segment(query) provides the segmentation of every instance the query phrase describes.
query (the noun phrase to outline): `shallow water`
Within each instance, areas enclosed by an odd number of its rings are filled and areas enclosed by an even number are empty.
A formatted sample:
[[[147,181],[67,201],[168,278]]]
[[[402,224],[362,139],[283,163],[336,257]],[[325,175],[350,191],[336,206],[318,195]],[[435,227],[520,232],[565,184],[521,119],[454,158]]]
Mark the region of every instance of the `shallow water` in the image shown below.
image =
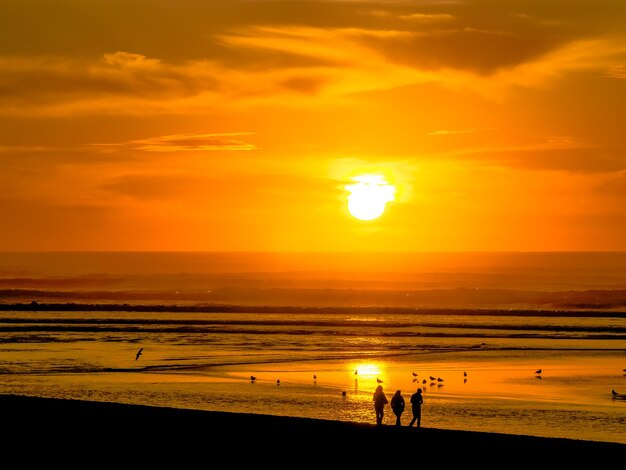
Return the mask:
[[[389,398],[399,388],[407,400],[419,385],[424,388],[423,426],[577,438],[626,443],[626,400],[614,400],[610,390],[626,393],[626,253],[299,253],[0,253],[0,393],[11,393],[229,411],[373,422],[372,393],[380,379]],[[77,303],[67,308],[77,311],[25,310],[31,302]],[[225,304],[236,306],[228,311],[185,311],[191,306],[206,310]],[[145,311],[121,311],[126,304],[149,309]],[[10,305],[22,302],[27,305],[19,310]],[[137,361],[134,354],[143,346],[143,354]],[[408,406],[402,422],[411,420]],[[384,422],[394,422],[388,409]]]
[[[626,401],[612,399],[611,390],[626,391],[624,341],[621,337],[626,320],[594,318],[523,318],[403,315],[307,314],[116,312],[3,312],[0,321],[0,392],[64,398],[74,398],[214,410],[297,416],[367,422],[374,422],[371,396],[379,378],[389,398],[400,388],[407,401],[419,385],[424,389],[423,425],[427,427],[474,430],[576,438],[626,443]],[[388,408],[385,423],[395,422]],[[135,352],[143,346],[143,355],[136,361]],[[604,339],[594,339],[599,326]],[[403,423],[410,421],[409,406]]]

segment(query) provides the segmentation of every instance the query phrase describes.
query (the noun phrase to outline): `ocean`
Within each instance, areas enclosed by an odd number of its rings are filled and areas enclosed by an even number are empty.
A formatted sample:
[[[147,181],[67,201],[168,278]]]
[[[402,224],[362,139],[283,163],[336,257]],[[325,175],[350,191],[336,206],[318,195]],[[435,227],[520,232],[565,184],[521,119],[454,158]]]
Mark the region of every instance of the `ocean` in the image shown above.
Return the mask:
[[[422,426],[574,438],[626,443],[626,401],[612,395],[612,390],[626,394],[626,254],[619,253],[0,253],[0,393],[83,399],[213,410],[375,422],[371,394],[380,381],[389,399],[399,389],[407,401],[419,386],[424,390]],[[396,422],[388,408],[384,422]],[[406,410],[402,424],[410,422],[410,408]]]

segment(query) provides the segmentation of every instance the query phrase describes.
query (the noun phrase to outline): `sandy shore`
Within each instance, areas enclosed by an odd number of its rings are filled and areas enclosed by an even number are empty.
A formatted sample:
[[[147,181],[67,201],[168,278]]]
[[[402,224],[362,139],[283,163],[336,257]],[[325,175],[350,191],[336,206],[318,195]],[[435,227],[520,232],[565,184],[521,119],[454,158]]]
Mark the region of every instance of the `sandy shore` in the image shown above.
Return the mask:
[[[343,461],[370,463],[376,461],[398,463],[477,462],[497,466],[505,460],[577,462],[579,458],[593,458],[596,463],[626,456],[626,445],[610,443],[425,428],[419,430],[389,426],[377,428],[373,425],[311,419],[166,408],[122,404],[0,395],[0,410],[7,449],[33,459],[64,462],[79,461],[96,456],[100,459],[130,458],[137,461],[158,463],[166,459],[213,459],[216,452],[229,453],[232,458],[257,460],[260,451],[263,459],[277,459],[276,464],[288,456],[299,455],[303,458],[334,458]]]

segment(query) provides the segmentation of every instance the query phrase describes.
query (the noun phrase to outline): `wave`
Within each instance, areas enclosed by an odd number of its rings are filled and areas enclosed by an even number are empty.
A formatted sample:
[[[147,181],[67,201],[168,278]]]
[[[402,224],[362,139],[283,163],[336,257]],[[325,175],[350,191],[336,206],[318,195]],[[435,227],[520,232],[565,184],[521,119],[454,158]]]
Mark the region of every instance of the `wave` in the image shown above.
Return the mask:
[[[454,331],[380,331],[376,329],[342,329],[326,328],[322,329],[286,328],[229,328],[225,327],[215,328],[204,328],[180,326],[176,327],[167,326],[157,327],[118,325],[83,326],[79,325],[29,325],[0,326],[0,333],[27,333],[31,338],[38,333],[61,333],[65,334],[76,333],[90,334],[103,333],[134,334],[157,334],[162,335],[175,334],[188,336],[193,335],[212,335],[243,335],[264,336],[309,336],[377,338],[473,338],[478,339],[511,338],[570,339],[621,340],[626,341],[626,333],[623,328],[616,328],[596,329],[591,331],[578,329],[573,331],[555,328],[548,329],[544,328],[512,328],[508,329],[500,328],[478,328],[470,327],[469,330],[481,329],[483,331],[461,331],[460,327]],[[0,338],[0,342],[4,342],[8,338]],[[436,328],[450,328],[444,326]]]
[[[448,322],[420,322],[373,320],[364,321],[357,319],[340,321],[318,320],[229,320],[220,319],[210,320],[188,319],[105,319],[83,318],[26,318],[0,317],[0,331],[40,330],[81,331],[104,331],[108,329],[115,330],[122,328],[126,331],[181,332],[195,331],[228,332],[227,326],[249,327],[254,326],[281,327],[314,327],[318,328],[331,327],[348,327],[364,329],[420,328],[473,329],[485,330],[546,331],[611,333],[626,333],[626,326],[558,325],[491,323],[487,324]],[[148,326],[164,326],[168,328],[148,328]],[[27,326],[5,326],[7,325],[29,325]],[[279,330],[291,333],[293,330]],[[219,327],[223,330],[207,327]],[[269,331],[265,329],[256,331]]]
[[[94,304],[80,303],[40,303],[36,301],[28,303],[10,303],[0,304],[0,311],[39,312],[83,312],[87,311],[100,312],[154,312],[177,313],[260,313],[329,314],[394,314],[417,315],[461,315],[509,317],[514,316],[534,317],[603,318],[626,318],[626,311],[616,310],[583,310],[549,309],[480,308],[416,307],[372,306],[307,306],[285,305],[280,306],[260,305],[212,304],[185,305],[175,304],[120,304],[98,303]]]

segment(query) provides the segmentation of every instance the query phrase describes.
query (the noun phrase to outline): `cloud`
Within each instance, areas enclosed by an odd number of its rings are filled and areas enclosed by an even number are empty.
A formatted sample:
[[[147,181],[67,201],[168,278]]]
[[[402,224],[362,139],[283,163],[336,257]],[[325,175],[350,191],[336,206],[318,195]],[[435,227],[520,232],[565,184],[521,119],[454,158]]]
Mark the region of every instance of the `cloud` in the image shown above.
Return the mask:
[[[239,132],[241,133],[190,134],[168,135],[139,140],[130,141],[129,145],[137,149],[152,152],[163,152],[214,151],[218,150],[239,151],[245,151],[256,150],[256,146],[232,137],[251,135],[252,133]]]
[[[25,154],[35,153],[52,152],[57,151],[62,149],[57,147],[43,146],[29,146],[17,145],[15,146],[0,146],[0,154],[18,154],[27,153]]]
[[[451,21],[455,19],[454,15],[441,13],[435,14],[412,13],[410,14],[400,15],[400,18],[404,20],[411,21],[419,23],[423,23],[442,22]]]
[[[540,3],[494,2],[429,2],[420,4],[420,11],[403,2],[376,3],[329,1],[320,7],[319,2],[240,4],[242,15],[210,6],[195,5],[192,9],[212,12],[205,31],[196,17],[184,23],[188,26],[170,45],[147,26],[153,16],[163,20],[167,12],[159,7],[145,13],[146,21],[137,23],[137,50],[104,50],[101,36],[78,55],[75,42],[64,44],[61,38],[53,52],[28,53],[18,48],[0,59],[0,114],[11,116],[98,114],[121,115],[145,115],[161,113],[194,113],[267,103],[291,106],[336,102],[351,94],[425,83],[438,83],[450,87],[465,87],[496,96],[513,86],[539,87],[571,71],[596,69],[613,78],[623,78],[626,47],[621,9],[613,2],[599,1],[600,6],[580,4],[558,9],[561,19]],[[588,21],[571,21],[584,16]]]
[[[428,135],[433,136],[441,136],[461,134],[470,134],[486,130],[491,130],[489,129],[466,129],[462,130],[439,130],[433,131],[428,133]]]
[[[309,76],[294,76],[281,82],[280,85],[287,89],[295,91],[304,94],[317,94],[323,87],[327,83],[327,79],[323,77]]]
[[[502,147],[480,147],[450,152],[447,157],[456,161],[480,162],[505,167],[529,170],[549,170],[566,171],[572,173],[612,173],[626,169],[626,147],[612,146],[592,146],[583,144],[568,136],[555,136],[547,139],[543,142],[516,146]],[[438,158],[446,158],[446,154],[437,156]]]
[[[596,70],[600,71],[610,67],[626,53],[626,36],[600,38],[579,40],[570,42],[533,60],[499,72],[492,77],[495,81],[508,85],[519,85],[531,87],[542,85],[548,81],[552,81],[567,72],[590,70]]]
[[[132,114],[138,111],[151,112],[161,109],[176,108],[174,104],[202,96],[206,99],[211,95],[217,96],[220,68],[206,61],[172,64],[138,54],[121,52],[106,53],[97,59],[50,57],[22,57],[16,58],[0,57],[0,112],[17,115],[21,113],[64,114],[80,113],[80,111],[122,114]]]
[[[621,79],[626,79],[626,66],[622,65],[618,65],[610,68],[607,70],[605,75],[612,78]]]

